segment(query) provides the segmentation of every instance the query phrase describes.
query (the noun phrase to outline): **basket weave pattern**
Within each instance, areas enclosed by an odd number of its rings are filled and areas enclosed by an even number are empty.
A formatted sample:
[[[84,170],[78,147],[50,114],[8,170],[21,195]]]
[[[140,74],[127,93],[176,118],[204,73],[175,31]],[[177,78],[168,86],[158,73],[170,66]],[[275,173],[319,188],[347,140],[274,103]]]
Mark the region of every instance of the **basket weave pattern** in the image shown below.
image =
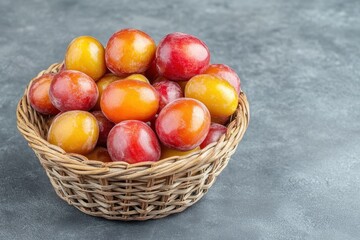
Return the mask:
[[[49,119],[39,114],[30,106],[27,96],[28,87],[17,107],[17,127],[32,148],[46,172],[58,196],[83,212],[90,215],[116,220],[143,220],[161,218],[173,213],[181,212],[199,200],[213,184],[217,177],[226,166],[231,156],[235,151],[247,128],[249,120],[249,107],[245,94],[241,93],[239,99],[239,105],[230,122],[227,133],[216,143],[210,145],[204,149],[183,157],[174,157],[151,163],[128,164],[123,162],[104,163],[88,159],[82,155],[65,153],[62,149],[49,143],[45,140],[49,125]],[[61,68],[61,64],[53,64],[46,70],[39,73],[37,77],[49,72],[56,73]]]

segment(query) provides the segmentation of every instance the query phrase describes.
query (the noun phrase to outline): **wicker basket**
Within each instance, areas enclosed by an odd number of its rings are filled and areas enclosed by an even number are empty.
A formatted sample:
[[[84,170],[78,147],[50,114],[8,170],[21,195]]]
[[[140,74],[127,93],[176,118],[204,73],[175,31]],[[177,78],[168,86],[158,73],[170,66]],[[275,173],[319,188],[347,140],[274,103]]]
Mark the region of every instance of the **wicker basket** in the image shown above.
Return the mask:
[[[226,134],[216,143],[212,144],[200,151],[181,157],[174,157],[155,162],[132,164],[121,162],[104,163],[97,161],[89,160],[82,155],[65,153],[62,149],[49,143],[45,140],[48,129],[48,119],[32,109],[27,98],[27,88],[17,107],[17,126],[39,159],[49,178],[58,196],[83,212],[90,215],[116,220],[143,220],[161,218],[171,214],[181,212],[199,200],[209,189],[228,162],[230,157],[235,151],[247,128],[249,120],[249,106],[245,95],[241,92],[237,110],[233,115]],[[61,64],[53,64],[47,70],[40,72],[38,76],[51,72],[56,73],[61,68]]]

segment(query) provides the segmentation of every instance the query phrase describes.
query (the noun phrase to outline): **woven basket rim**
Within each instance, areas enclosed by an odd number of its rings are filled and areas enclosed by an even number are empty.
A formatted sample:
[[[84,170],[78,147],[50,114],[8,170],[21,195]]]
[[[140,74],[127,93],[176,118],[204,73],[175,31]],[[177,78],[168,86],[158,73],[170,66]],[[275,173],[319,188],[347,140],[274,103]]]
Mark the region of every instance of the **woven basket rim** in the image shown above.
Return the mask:
[[[28,90],[33,81],[41,75],[49,73],[57,73],[62,67],[63,63],[54,63],[46,70],[41,71],[38,75],[31,80],[27,86],[22,97],[17,106],[17,126],[22,135],[28,140],[30,146],[34,151],[34,148],[44,151],[50,152],[57,156],[61,155],[64,160],[57,163],[73,172],[81,175],[86,174],[96,178],[109,177],[117,175],[123,175],[124,179],[130,179],[143,176],[154,177],[169,174],[169,170],[176,171],[180,171],[191,166],[205,164],[200,160],[204,159],[208,160],[212,158],[201,156],[206,156],[209,151],[214,149],[220,143],[224,143],[229,146],[233,145],[235,140],[231,138],[232,134],[241,134],[237,139],[236,145],[240,141],[247,128],[250,118],[249,105],[245,93],[241,92],[239,95],[239,103],[236,111],[227,127],[227,132],[216,142],[211,144],[205,148],[184,156],[176,156],[160,160],[156,162],[144,162],[132,164],[125,162],[116,162],[104,163],[99,161],[87,159],[85,156],[79,154],[67,153],[59,147],[51,144],[45,139],[41,137],[40,133],[36,129],[38,128],[32,123],[35,119],[29,119],[24,112],[31,113],[35,118],[41,116],[30,106],[27,95]],[[240,133],[240,127],[246,128]]]

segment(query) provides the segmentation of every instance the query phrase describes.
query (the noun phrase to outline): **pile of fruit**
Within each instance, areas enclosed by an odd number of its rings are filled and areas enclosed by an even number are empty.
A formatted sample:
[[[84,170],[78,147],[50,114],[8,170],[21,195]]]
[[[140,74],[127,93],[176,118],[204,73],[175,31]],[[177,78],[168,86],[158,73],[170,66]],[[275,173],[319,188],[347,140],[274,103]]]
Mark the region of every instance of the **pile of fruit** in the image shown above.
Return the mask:
[[[57,74],[44,74],[33,81],[29,89],[28,98],[33,109],[44,115],[53,115],[47,138],[50,143],[59,146],[67,152],[82,154],[91,159],[105,162],[122,161],[133,163],[158,160],[173,156],[181,156],[203,148],[219,139],[227,130],[226,125],[231,115],[236,111],[240,89],[240,78],[229,66],[222,64],[210,64],[210,53],[208,47],[199,39],[191,35],[177,32],[169,34],[163,38],[157,46],[152,38],[144,32],[134,29],[124,29],[112,34],[105,49],[98,40],[89,36],[82,36],[74,39],[67,48],[64,64]]]

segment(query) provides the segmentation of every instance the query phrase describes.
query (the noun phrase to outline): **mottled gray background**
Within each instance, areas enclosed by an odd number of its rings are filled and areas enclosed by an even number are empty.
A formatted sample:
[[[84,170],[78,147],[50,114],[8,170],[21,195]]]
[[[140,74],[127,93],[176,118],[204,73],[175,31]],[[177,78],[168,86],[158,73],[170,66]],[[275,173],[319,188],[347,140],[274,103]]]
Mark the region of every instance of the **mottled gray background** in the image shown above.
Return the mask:
[[[147,1],[52,1],[40,0],[34,1],[0,0],[0,7],[0,140],[0,239],[201,239],[360,239],[360,1],[325,0],[321,1],[292,1],[244,0],[220,1],[190,0],[174,2],[157,0]],[[205,41],[212,50],[212,63],[226,63],[239,72],[244,90],[248,95],[252,112],[250,127],[232,160],[207,195],[198,203],[183,213],[171,216],[161,220],[142,222],[114,222],[88,216],[68,205],[57,197],[36,157],[16,129],[15,107],[29,80],[52,63],[61,61],[68,43],[77,35],[92,35],[100,39],[104,45],[112,33],[124,27],[139,28],[149,33],[157,42],[168,32],[181,31],[196,35]]]

